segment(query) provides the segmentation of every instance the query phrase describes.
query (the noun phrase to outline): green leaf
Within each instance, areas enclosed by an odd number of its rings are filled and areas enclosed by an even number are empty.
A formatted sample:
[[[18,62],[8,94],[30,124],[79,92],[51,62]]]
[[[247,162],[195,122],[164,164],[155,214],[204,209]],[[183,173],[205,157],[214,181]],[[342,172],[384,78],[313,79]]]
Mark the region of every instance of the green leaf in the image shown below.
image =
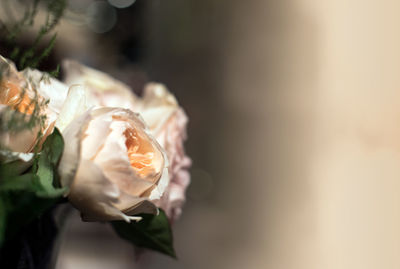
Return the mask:
[[[66,188],[60,188],[59,186],[57,170],[58,163],[61,157],[63,152],[64,144],[63,139],[58,129],[55,129],[51,135],[47,138],[43,146],[42,151],[38,156],[35,165],[37,168],[36,175],[36,179],[38,184],[38,188],[36,192],[39,197],[45,197],[52,198],[61,196],[66,190]]]
[[[27,170],[27,165],[24,161],[20,160],[17,160],[6,163],[0,163],[0,178],[3,179],[20,175],[25,170]]]
[[[154,250],[170,256],[176,258],[175,251],[173,247],[173,240],[172,231],[167,217],[163,210],[159,209],[160,213],[157,215],[144,214],[140,215],[143,219],[141,221],[129,223],[122,221],[112,221],[111,223],[114,229],[119,236],[137,246]]]
[[[49,209],[61,199],[59,198],[55,198],[53,199],[37,197],[33,192],[17,192],[11,191],[9,192],[2,192],[0,196],[0,248],[2,243],[7,240],[11,240],[20,230],[23,227],[29,224],[33,220]]]
[[[50,136],[48,136],[43,146],[42,154],[43,153],[47,154],[47,159],[49,160],[52,165],[57,165],[62,155],[64,147],[64,142],[62,136],[60,132],[56,127],[53,132]]]
[[[20,176],[10,176],[1,180],[0,183],[0,192],[13,191],[22,191],[31,190],[33,193],[35,190],[35,186],[34,181],[35,177],[32,173],[28,173]]]
[[[52,207],[56,203],[60,201],[62,196],[65,192],[67,188],[61,188],[58,180],[57,167],[63,152],[64,144],[62,137],[59,131],[56,128],[53,133],[48,137],[42,147],[42,151],[36,155],[33,165],[24,175],[15,175],[15,173],[5,173],[13,167],[8,164],[0,164],[0,172],[3,171],[0,178],[0,245],[6,240],[10,240],[13,236],[19,232],[22,227],[28,224],[33,220],[38,217],[45,211]]]

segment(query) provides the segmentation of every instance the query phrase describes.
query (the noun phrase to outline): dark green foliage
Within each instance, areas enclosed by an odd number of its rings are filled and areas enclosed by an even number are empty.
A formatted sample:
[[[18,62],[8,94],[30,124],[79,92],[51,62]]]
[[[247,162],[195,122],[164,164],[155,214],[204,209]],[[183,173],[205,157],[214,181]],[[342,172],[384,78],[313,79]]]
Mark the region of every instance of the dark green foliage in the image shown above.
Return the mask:
[[[47,138],[40,153],[36,155],[33,165],[29,170],[22,174],[16,168],[16,162],[9,163],[0,165],[0,245],[6,240],[13,237],[22,227],[28,224],[60,200],[66,189],[60,187],[56,170],[63,151],[64,143],[61,135],[56,128],[51,136]]]
[[[132,243],[133,245],[154,250],[175,258],[176,256],[173,246],[173,240],[172,231],[167,216],[163,210],[159,209],[160,211],[159,215],[144,214],[140,215],[143,219],[138,222],[127,223],[123,221],[115,221],[111,222],[114,229],[120,237]]]
[[[60,64],[57,65],[55,70],[49,72],[49,75],[56,78],[59,76],[60,72]]]

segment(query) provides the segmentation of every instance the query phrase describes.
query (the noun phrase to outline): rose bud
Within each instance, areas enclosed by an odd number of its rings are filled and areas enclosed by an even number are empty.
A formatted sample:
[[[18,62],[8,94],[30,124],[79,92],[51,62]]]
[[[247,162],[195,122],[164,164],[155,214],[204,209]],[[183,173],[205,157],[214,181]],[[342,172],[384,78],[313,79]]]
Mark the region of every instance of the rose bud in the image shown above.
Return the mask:
[[[120,108],[98,108],[87,112],[72,121],[63,132],[66,147],[61,160],[59,170],[62,186],[70,186],[68,196],[70,201],[81,213],[83,221],[92,221],[124,220],[128,222],[132,220],[138,220],[141,218],[133,215],[144,213],[157,214],[157,206],[152,201],[161,197],[169,181],[168,174],[168,161],[161,147],[149,133],[143,121],[134,113],[129,110]]]

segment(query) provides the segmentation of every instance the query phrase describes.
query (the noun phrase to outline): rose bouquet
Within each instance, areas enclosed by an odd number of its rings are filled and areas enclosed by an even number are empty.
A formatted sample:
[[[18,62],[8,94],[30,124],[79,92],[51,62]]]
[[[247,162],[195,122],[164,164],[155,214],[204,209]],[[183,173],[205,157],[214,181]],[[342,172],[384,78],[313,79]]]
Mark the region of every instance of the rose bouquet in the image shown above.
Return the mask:
[[[37,70],[31,69],[17,70],[12,62],[1,56],[0,64],[0,247],[12,241],[23,229],[61,203],[68,202],[81,212],[82,221],[110,222],[118,235],[139,247],[151,249],[175,257],[170,226],[179,216],[185,199],[185,190],[190,180],[188,171],[191,161],[185,154],[183,143],[186,138],[187,117],[173,95],[161,84],[151,83],[145,86],[143,97],[135,96],[129,87],[105,74],[82,65],[74,61],[66,61],[62,64],[64,76],[63,82]]]

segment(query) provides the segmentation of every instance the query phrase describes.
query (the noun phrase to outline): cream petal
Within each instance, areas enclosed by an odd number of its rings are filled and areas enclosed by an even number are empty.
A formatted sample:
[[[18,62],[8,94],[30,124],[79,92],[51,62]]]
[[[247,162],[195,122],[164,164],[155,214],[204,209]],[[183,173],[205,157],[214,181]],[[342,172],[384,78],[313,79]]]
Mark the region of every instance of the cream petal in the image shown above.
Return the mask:
[[[109,136],[112,130],[110,126],[111,124],[112,118],[107,114],[100,115],[96,116],[92,114],[93,120],[90,122],[85,134],[91,139],[84,139],[82,143],[83,143],[84,150],[82,153],[85,159],[95,159],[100,150],[103,149],[105,142]],[[91,112],[96,114],[96,110]]]
[[[73,205],[80,210],[83,219],[92,221],[97,220],[105,221],[106,220],[124,220],[128,221],[128,218],[121,211],[114,207],[113,203],[117,203],[120,192],[118,186],[108,180],[99,167],[90,160],[82,159],[79,166],[76,176],[70,188],[71,190],[68,198]]]
[[[102,172],[101,168],[91,161],[89,160],[82,160],[81,164],[75,179],[71,187],[71,193],[69,196],[71,203],[80,210],[84,221],[99,221],[124,220],[128,222],[132,219],[131,215],[142,213],[156,214],[157,210],[156,206],[144,198],[131,196],[121,191],[117,185],[108,180],[106,176]]]
[[[0,55],[0,71],[2,72],[2,76],[16,78],[21,78],[21,76],[17,70],[14,63],[10,60],[7,59]]]
[[[68,86],[56,79],[45,73],[33,69],[27,68],[22,73],[25,78],[35,87],[39,95],[49,101],[48,106],[50,109],[56,113],[60,113],[64,102],[67,97],[68,91]]]
[[[176,110],[177,109],[175,107],[165,106],[162,107],[149,108],[139,112],[142,118],[143,118],[145,122],[149,127],[153,134],[157,135],[162,129],[165,124],[168,120],[173,114]]]
[[[34,128],[32,129],[22,130],[15,133],[7,132],[5,133],[1,132],[0,135],[0,148],[4,147],[9,150],[16,152],[28,153],[32,151],[35,146],[36,142],[36,140],[39,130],[39,128]]]
[[[86,94],[83,86],[79,85],[74,85],[69,88],[67,97],[63,105],[56,122],[56,127],[62,131],[68,126],[68,124],[88,110],[86,103]]]
[[[144,94],[142,98],[142,101],[145,107],[149,107],[170,106],[177,107],[178,103],[176,99],[173,94],[169,92],[165,85],[158,83],[150,82],[152,83],[148,83],[145,87]]]
[[[141,116],[140,114],[134,113],[137,116],[132,119],[134,123],[133,124],[137,125],[140,123],[142,127],[142,129],[150,140],[154,147],[156,147],[158,151],[162,154],[162,158],[156,158],[161,162],[159,163],[153,164],[157,167],[161,167],[165,168],[169,167],[169,160],[167,155],[164,149],[157,139],[155,137],[151,130],[148,128],[144,120]],[[165,181],[167,179],[164,179],[164,183]],[[168,184],[168,183],[169,182],[165,183]],[[169,181],[169,176],[168,179]]]
[[[165,124],[179,108],[176,98],[171,94],[163,84],[155,83],[148,83],[145,88],[143,97],[138,104],[138,111],[141,115],[151,130],[153,134],[157,136],[158,133],[162,131],[162,129]]]
[[[155,187],[152,191],[149,197],[150,200],[153,200],[160,199],[163,194],[168,186],[170,179],[168,172],[168,167],[165,167],[163,170],[161,177],[159,181],[155,186]]]
[[[15,152],[28,153],[32,151],[36,144],[38,135],[40,128],[39,126],[36,126],[31,129],[23,129],[16,132],[12,132],[4,129],[5,128],[0,128],[0,148],[6,149],[9,151]],[[0,104],[0,122],[9,122],[12,118],[14,113],[20,114],[18,112],[11,110],[8,106]],[[30,117],[23,117],[28,121]]]
[[[99,206],[98,207],[102,213],[101,214],[97,214],[92,212],[84,213],[81,212],[81,216],[82,220],[87,222],[104,221],[110,221],[123,220],[127,222],[131,222],[129,216],[123,213],[123,212],[116,208],[107,204],[99,202],[97,206]]]
[[[187,169],[189,168],[185,168],[178,171],[175,175],[173,179],[174,184],[176,184],[180,186],[181,188],[185,189],[190,183],[190,174],[188,170]]]
[[[151,202],[146,199],[148,198],[136,197],[132,196],[122,191],[119,201],[116,203],[114,205],[126,214],[129,215],[135,215],[144,213],[151,214],[157,214],[158,212],[157,207]]]
[[[113,107],[118,107],[133,110],[135,101],[131,96],[121,95],[116,92],[113,90],[107,90],[109,91],[105,91],[101,94],[101,98],[99,98],[99,102],[102,106]]]
[[[115,183],[123,190],[131,195],[139,197],[150,188],[151,188],[155,185],[153,183],[140,178],[137,175],[132,168],[129,161],[124,158],[121,158],[121,155],[110,152],[111,151],[102,150],[96,158],[95,162],[102,167],[103,170],[107,177]]]
[[[171,184],[169,195],[170,195],[169,200],[170,198],[170,206],[173,207],[177,207],[182,205],[182,204],[185,200],[185,195],[184,188],[183,190],[180,186],[173,184]]]
[[[92,97],[96,99],[99,104],[103,106],[114,107],[121,107],[131,109],[133,109],[133,105],[136,101],[136,97],[130,87],[106,74],[97,70],[90,68],[72,60],[64,60],[62,64],[65,75],[64,81],[67,85],[78,84],[85,85],[91,93]]]
[[[70,85],[75,84],[85,84],[90,87],[96,88],[100,91],[105,91],[114,88],[121,93],[131,93],[130,88],[122,82],[116,80],[107,74],[102,72],[83,65],[73,60],[64,60],[62,63],[65,79],[66,84]]]
[[[63,154],[60,163],[58,170],[60,175],[60,179],[62,186],[70,186],[78,168],[79,163],[81,159],[81,142],[84,136],[86,130],[91,119],[90,111],[87,112],[73,121],[66,127],[62,133],[64,139],[65,145]]]
[[[177,174],[174,179],[175,179],[174,182],[171,182],[171,187],[169,191],[169,199],[170,199],[173,204],[174,202],[175,201],[184,201],[185,199],[185,191],[190,182],[190,175],[188,171],[186,170],[182,170],[177,173]]]

